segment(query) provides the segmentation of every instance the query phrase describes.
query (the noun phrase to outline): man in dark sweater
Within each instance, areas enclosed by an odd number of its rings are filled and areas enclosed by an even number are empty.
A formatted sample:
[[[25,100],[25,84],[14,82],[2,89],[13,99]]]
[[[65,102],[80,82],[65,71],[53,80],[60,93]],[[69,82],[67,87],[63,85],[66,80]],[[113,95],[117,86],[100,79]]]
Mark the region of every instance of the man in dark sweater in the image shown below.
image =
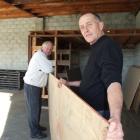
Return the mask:
[[[63,79],[60,79],[59,87],[62,83],[68,86],[80,86],[80,91],[79,96],[83,99],[97,111],[104,117],[109,120],[109,127],[106,140],[123,140],[123,133],[121,121],[121,115],[123,100],[121,85],[123,59],[121,49],[119,45],[113,40],[109,37],[105,35],[103,30],[104,24],[101,20],[99,16],[96,15],[91,13],[87,13],[87,14],[82,15],[79,20],[79,24],[80,30],[83,36],[87,42],[91,45],[91,49],[88,61],[83,74],[82,79],[81,81],[67,81]]]

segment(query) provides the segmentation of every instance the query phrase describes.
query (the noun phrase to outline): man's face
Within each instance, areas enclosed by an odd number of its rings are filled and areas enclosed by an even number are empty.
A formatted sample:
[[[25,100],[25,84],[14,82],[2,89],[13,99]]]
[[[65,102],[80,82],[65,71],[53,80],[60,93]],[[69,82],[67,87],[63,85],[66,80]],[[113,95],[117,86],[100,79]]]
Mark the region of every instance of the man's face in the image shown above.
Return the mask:
[[[53,49],[53,44],[52,43],[48,43],[47,45],[48,46],[43,49],[44,53],[48,56],[52,54],[51,53]]]
[[[102,34],[103,33],[102,29],[103,31],[103,23],[100,21],[93,15],[89,13],[90,14],[86,14],[82,16],[79,20],[79,27],[82,34],[86,41],[91,44],[95,43]]]

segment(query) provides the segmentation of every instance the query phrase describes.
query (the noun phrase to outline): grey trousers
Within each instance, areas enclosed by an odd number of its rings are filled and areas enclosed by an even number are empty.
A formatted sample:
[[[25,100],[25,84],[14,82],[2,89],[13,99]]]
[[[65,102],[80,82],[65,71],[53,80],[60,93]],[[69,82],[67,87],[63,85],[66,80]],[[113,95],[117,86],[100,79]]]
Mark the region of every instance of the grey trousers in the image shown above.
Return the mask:
[[[36,135],[34,134],[40,133],[39,126],[40,119],[41,109],[41,100],[42,88],[41,88],[34,86],[24,83],[24,92],[26,103],[27,108],[28,122],[30,129],[31,136],[32,135]]]

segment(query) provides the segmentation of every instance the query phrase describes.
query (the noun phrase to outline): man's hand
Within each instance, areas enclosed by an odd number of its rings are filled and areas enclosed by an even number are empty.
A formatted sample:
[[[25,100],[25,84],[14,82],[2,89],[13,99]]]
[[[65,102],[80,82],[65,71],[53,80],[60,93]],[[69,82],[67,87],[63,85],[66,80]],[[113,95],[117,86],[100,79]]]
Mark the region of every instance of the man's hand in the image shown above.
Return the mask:
[[[108,100],[110,112],[111,119],[109,121],[109,127],[107,135],[107,139],[105,140],[123,140],[124,133],[123,133],[121,121],[121,115],[123,100],[121,85],[120,83],[116,82],[112,83],[111,83],[107,90]]]
[[[124,134],[122,129],[122,125],[120,121],[114,118],[110,118],[112,119],[109,119],[109,128],[107,133],[107,137],[106,140],[123,140],[123,138]]]
[[[58,87],[61,88],[63,83],[65,85],[67,86],[68,85],[68,81],[65,80],[61,78],[60,79],[58,83]]]

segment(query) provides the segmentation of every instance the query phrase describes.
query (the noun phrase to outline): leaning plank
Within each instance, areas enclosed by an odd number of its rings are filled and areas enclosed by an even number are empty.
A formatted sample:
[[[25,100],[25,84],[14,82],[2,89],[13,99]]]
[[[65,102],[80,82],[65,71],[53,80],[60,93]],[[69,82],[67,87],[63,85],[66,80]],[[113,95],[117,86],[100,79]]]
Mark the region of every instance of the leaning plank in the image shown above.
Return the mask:
[[[126,79],[124,85],[123,94],[124,92],[124,98],[125,104],[128,110],[129,109],[130,109],[131,106],[135,95],[139,84],[140,82],[140,68],[133,66],[129,68],[128,73],[126,77]]]
[[[138,113],[140,105],[140,83],[139,85],[136,92],[133,102],[130,109],[136,111],[134,112]]]
[[[108,125],[107,121],[103,118],[93,109],[86,103],[75,94],[68,88],[64,85],[63,84],[61,88],[58,88],[58,81],[54,76],[50,74],[49,77],[49,84],[48,88],[49,94],[49,120],[50,124],[51,140],[103,140],[105,139]]]

